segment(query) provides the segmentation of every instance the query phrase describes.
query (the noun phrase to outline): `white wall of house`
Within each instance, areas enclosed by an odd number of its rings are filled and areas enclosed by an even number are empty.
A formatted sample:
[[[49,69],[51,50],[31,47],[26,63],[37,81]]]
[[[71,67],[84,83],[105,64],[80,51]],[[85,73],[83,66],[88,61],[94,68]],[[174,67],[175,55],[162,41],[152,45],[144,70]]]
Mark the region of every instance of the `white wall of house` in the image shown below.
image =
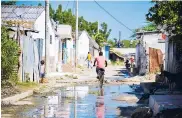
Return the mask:
[[[56,70],[58,70],[59,66],[58,68],[58,64],[60,67],[59,63],[59,59],[58,61],[59,55],[59,38],[55,38],[55,58]]]
[[[56,45],[59,45],[57,44],[56,43],[56,39],[54,31],[54,27],[53,29],[51,24],[50,20],[48,24],[49,30],[49,58],[50,56],[49,60],[50,59],[49,63],[51,67],[50,68],[51,70],[49,71],[54,72],[56,71],[56,63],[55,58],[57,58],[56,55]]]
[[[149,50],[149,47],[157,49],[160,49],[164,55],[165,51],[165,43],[159,43],[158,39],[161,39],[162,35],[161,33],[157,33],[155,34],[145,34],[143,40],[146,44],[147,54],[149,52],[148,48]]]
[[[73,39],[68,40],[66,41],[67,45],[68,58],[67,62],[70,63],[73,59]]]
[[[94,49],[94,53],[93,58],[95,58],[99,56],[99,51],[96,49]]]
[[[32,33],[32,37],[35,38],[33,39],[40,38],[44,40],[43,43],[43,56],[45,56],[45,12],[44,10],[40,16],[39,16],[35,22],[34,26],[35,30],[39,31],[39,33]]]
[[[78,50],[78,63],[82,65],[85,64],[85,60],[89,51],[89,37],[87,36],[87,32],[83,31],[81,35],[80,34],[79,39],[78,43],[79,41]]]
[[[48,45],[50,60],[50,72],[56,71],[56,65],[58,56],[57,49],[58,51],[58,46],[57,46],[58,44],[56,40],[54,29],[55,28],[52,28],[51,22],[49,19],[48,23],[49,33],[49,45]],[[37,38],[42,38],[44,40],[43,43],[43,55],[41,56],[45,57],[45,11],[43,11],[40,16],[39,16],[35,22],[34,27],[38,32],[39,30],[39,33],[32,33],[32,38],[36,39]],[[52,40],[51,38],[52,36]]]

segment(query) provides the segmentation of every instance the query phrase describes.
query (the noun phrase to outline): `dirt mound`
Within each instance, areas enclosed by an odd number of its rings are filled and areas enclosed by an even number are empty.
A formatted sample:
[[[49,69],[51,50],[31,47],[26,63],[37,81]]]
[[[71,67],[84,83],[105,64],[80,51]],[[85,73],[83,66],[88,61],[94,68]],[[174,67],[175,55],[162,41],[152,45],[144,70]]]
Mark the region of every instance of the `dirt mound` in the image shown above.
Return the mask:
[[[19,93],[21,92],[15,87],[16,86],[9,82],[6,82],[6,84],[2,84],[1,93],[1,97],[2,99],[8,97],[12,96]]]

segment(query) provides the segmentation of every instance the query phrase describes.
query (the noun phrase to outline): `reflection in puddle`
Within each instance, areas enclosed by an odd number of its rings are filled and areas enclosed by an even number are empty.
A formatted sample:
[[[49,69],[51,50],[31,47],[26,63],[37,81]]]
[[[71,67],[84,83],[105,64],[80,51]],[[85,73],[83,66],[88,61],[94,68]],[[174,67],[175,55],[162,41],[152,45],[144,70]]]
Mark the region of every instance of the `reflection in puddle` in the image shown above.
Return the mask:
[[[100,96],[97,97],[96,104],[96,114],[97,118],[104,118],[105,117],[104,112],[105,112],[104,99],[104,94],[103,89],[100,88],[99,92],[100,90]]]
[[[101,89],[95,86],[84,86],[66,87],[59,89],[55,91],[55,95],[44,97],[42,100],[40,95],[39,97],[34,97],[30,98],[36,101],[36,99],[40,99],[41,99],[41,100],[39,104],[38,104],[34,107],[27,110],[25,110],[17,114],[22,115],[19,117],[28,118],[46,118],[50,118],[54,117],[59,118],[74,118],[75,112],[76,109],[76,117],[79,118],[87,118],[85,117],[92,118],[110,118],[117,117],[116,112],[117,107],[120,106],[124,107],[131,106],[136,106],[136,104],[134,103],[128,103],[125,101],[118,101],[111,99],[114,97],[122,94],[128,92],[132,92],[132,89],[127,85],[108,85]],[[75,96],[76,94],[77,99],[75,103]]]

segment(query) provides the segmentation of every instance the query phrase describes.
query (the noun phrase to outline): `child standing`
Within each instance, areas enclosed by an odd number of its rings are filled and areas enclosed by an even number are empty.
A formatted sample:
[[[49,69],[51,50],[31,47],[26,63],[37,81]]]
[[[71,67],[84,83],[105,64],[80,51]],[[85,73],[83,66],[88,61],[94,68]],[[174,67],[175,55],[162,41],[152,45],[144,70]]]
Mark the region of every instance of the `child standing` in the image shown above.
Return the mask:
[[[45,76],[45,63],[43,59],[41,62],[40,71],[40,73],[41,81],[39,82],[43,83],[43,80]]]

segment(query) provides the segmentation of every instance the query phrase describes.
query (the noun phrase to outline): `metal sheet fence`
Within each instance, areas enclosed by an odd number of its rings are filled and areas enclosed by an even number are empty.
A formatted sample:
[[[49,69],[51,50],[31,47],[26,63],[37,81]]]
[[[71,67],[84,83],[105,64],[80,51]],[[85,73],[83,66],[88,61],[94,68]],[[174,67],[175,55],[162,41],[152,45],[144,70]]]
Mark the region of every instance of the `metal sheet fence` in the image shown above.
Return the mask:
[[[160,65],[163,64],[163,55],[161,50],[160,49],[150,48],[149,46],[149,72],[154,73],[160,71]]]

